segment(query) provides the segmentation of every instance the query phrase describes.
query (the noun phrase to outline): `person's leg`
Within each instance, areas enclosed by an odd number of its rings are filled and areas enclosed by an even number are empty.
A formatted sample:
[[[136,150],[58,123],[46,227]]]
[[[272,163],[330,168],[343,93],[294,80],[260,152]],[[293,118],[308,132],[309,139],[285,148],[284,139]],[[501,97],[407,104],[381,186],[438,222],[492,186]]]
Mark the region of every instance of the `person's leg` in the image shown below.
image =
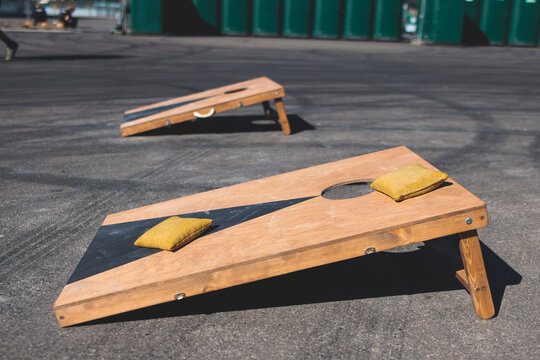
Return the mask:
[[[4,42],[7,48],[7,54],[5,59],[8,61],[12,59],[15,55],[15,53],[18,47],[18,43],[14,41],[9,38],[0,30],[0,41]]]

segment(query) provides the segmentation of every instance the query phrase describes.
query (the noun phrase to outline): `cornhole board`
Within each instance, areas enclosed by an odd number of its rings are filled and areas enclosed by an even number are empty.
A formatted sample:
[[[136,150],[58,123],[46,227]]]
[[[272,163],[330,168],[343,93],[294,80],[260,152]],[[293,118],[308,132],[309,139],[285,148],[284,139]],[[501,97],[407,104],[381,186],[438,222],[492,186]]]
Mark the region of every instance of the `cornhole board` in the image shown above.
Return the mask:
[[[429,168],[434,167],[404,146],[239,184],[109,215],[104,222],[54,305],[56,316],[61,326],[67,326],[124,312],[296,271],[458,233],[463,267],[456,272],[456,277],[471,294],[475,311],[483,319],[493,316],[494,310],[476,229],[488,226],[486,204],[451,179],[434,191],[399,203],[376,191],[351,199],[333,200],[322,197],[323,191],[342,184],[370,181],[387,172],[413,164],[421,164]],[[210,231],[176,252],[134,247],[133,243],[140,234],[171,215],[213,219],[214,223]]]
[[[274,100],[277,112],[277,120],[281,127],[284,134],[288,135],[291,131],[282,99],[285,94],[284,87],[266,77],[261,77],[246,81],[185,96],[126,111],[123,116],[123,121],[120,127],[122,136],[128,136],[155,129],[170,126],[177,123],[193,120],[199,118],[206,118],[215,114],[255,104],[262,103],[265,116],[270,119],[273,115],[269,101]]]

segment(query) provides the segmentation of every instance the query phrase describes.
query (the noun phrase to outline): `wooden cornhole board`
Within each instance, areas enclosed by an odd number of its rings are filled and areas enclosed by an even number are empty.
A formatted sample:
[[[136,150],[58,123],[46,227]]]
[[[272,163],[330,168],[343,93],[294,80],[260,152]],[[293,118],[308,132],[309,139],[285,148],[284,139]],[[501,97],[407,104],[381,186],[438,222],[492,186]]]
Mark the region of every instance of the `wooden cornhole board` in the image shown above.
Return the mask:
[[[282,98],[285,94],[284,87],[266,77],[261,77],[246,81],[189,95],[150,105],[129,110],[124,113],[123,122],[120,126],[122,136],[128,136],[155,129],[170,126],[174,124],[200,118],[206,118],[219,113],[258,103],[262,103],[265,115],[269,119],[272,115],[269,101],[274,100],[278,116],[277,120],[281,127],[284,134],[288,135],[291,131],[283,103]]]
[[[457,271],[456,276],[472,296],[474,309],[480,318],[491,318],[494,310],[476,229],[488,225],[486,204],[451,179],[443,186],[427,194],[397,203],[385,195],[374,191],[356,198],[333,200],[322,197],[323,191],[337,185],[372,180],[385,173],[412,164],[421,164],[429,168],[434,167],[404,146],[390,149],[184,197],[107,216],[102,226],[54,305],[56,316],[61,326],[67,326],[124,312],[296,271],[453,234],[459,234],[459,243],[464,269]],[[176,252],[137,248],[133,244],[137,237],[162,220],[173,215],[214,219],[214,225],[207,233]]]

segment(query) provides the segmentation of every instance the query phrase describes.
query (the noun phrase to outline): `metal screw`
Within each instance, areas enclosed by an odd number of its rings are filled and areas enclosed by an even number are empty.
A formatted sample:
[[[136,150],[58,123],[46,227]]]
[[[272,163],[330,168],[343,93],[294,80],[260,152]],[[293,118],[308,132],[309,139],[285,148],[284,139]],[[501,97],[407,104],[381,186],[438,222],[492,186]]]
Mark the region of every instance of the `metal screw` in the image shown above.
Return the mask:
[[[470,218],[468,218],[465,220],[466,224],[470,225],[470,223],[471,225],[473,221],[472,218],[468,217]]]
[[[372,254],[376,252],[376,249],[373,247],[369,247],[364,250],[364,251],[366,255]]]
[[[171,126],[171,124],[169,120],[166,121],[166,126],[169,127]]]
[[[242,102],[238,102],[239,107],[242,107],[243,106]]]
[[[274,93],[276,94],[275,95],[277,96],[281,93],[278,91]]]
[[[174,295],[175,300],[181,300],[185,298],[185,293],[178,293]]]

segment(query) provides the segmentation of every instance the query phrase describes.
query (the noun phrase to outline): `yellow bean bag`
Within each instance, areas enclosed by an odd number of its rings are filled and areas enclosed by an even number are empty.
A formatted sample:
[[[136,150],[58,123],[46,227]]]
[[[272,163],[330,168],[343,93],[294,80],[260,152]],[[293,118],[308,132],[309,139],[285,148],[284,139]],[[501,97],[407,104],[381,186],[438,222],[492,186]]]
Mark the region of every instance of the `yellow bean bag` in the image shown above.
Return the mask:
[[[202,234],[209,228],[213,221],[209,219],[181,218],[177,216],[173,216],[159,223],[147,231],[136,240],[134,245],[141,247],[156,248],[171,251],[175,251],[184,246]]]
[[[428,169],[419,164],[415,164],[391,172],[383,175],[376,179],[370,186],[374,189],[383,193],[389,196],[396,201],[400,201],[424,194],[433,190],[440,186],[448,178],[448,174],[438,171]]]

